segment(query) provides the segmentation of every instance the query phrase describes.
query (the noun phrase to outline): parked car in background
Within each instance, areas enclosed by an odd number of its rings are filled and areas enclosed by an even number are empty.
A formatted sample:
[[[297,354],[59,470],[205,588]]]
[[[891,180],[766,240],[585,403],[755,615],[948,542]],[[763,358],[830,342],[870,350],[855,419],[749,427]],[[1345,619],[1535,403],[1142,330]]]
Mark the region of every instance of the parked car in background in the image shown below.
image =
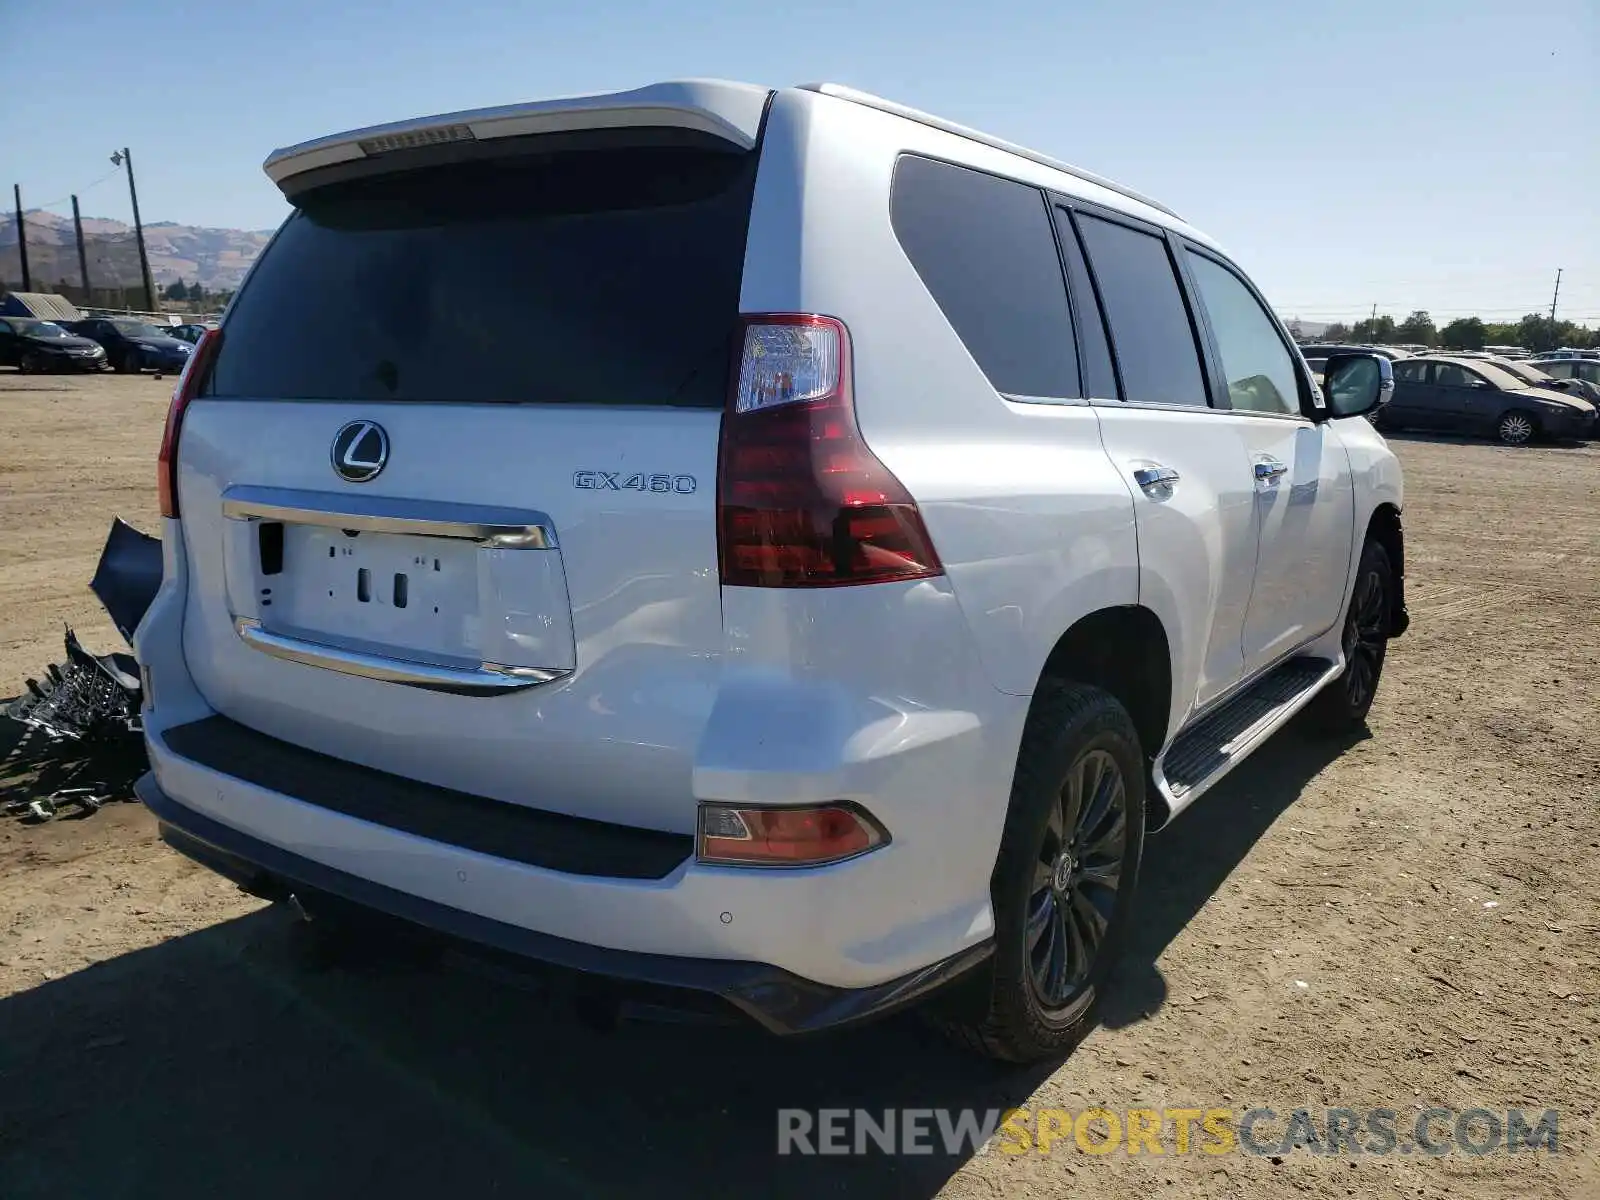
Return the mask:
[[[1534,355],[1531,361],[1537,363],[1545,361],[1560,361],[1577,360],[1600,361],[1600,350],[1566,348]]]
[[[214,328],[214,325],[194,323],[187,323],[173,326],[169,329],[160,330],[193,345],[197,343],[205,333]]]
[[[1506,359],[1496,356],[1490,360],[1532,387],[1552,390],[1575,396],[1600,408],[1600,363],[1591,364],[1578,361],[1545,364],[1560,369],[1560,373],[1548,371],[1533,363]],[[1584,377],[1583,370],[1587,368],[1588,377]]]
[[[1444,356],[1414,357],[1394,365],[1395,393],[1389,404],[1377,413],[1377,424],[1384,430],[1409,429],[1496,437],[1507,445],[1522,445],[1541,437],[1587,438],[1595,436],[1596,408],[1585,401],[1558,391],[1532,387],[1496,364],[1483,360],[1468,360]]]
[[[59,323],[30,318],[0,317],[0,364],[14,366],[25,372],[101,370],[106,364],[106,352],[93,340],[75,334]]]
[[[1535,367],[1556,379],[1579,380],[1600,388],[1600,361],[1581,359],[1531,360],[1528,365]]]
[[[1299,347],[1301,353],[1316,374],[1320,377],[1330,355],[1350,353],[1359,354],[1376,354],[1394,361],[1410,357],[1406,351],[1392,347],[1330,343],[1315,343]]]
[[[170,329],[129,318],[90,318],[73,323],[73,331],[102,345],[110,364],[119,372],[134,372],[150,369],[171,373],[182,372],[192,348],[190,343],[171,335]]]

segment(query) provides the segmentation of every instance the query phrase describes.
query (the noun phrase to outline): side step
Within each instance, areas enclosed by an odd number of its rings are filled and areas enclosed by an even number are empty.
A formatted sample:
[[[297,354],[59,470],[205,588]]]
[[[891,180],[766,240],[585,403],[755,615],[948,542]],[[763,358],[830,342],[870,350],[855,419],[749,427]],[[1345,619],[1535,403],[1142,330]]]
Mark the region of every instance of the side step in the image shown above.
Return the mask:
[[[1289,659],[1181,731],[1156,767],[1155,780],[1173,815],[1211,787],[1287,721],[1343,670],[1343,663],[1320,658],[1298,657]]]

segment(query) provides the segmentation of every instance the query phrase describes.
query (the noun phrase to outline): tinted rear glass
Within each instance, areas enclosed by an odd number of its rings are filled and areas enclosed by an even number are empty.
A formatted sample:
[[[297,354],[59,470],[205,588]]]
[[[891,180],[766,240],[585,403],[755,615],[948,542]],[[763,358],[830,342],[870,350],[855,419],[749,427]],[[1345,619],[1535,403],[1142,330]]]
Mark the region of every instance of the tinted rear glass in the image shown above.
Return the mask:
[[[466,163],[335,184],[304,194],[234,304],[207,395],[267,398],[718,406],[724,402],[757,156],[678,147],[541,154]]]
[[[891,203],[892,224],[899,241],[932,296],[996,391],[1030,397],[1075,397],[1080,395],[1073,331],[1061,265],[1043,196],[1036,188],[953,165],[907,155],[896,164]]]
[[[1207,393],[1190,319],[1165,242],[1159,237],[1110,221],[1080,213],[1078,220],[1109,326],[1124,387],[1124,398],[1129,401],[1206,406]]]

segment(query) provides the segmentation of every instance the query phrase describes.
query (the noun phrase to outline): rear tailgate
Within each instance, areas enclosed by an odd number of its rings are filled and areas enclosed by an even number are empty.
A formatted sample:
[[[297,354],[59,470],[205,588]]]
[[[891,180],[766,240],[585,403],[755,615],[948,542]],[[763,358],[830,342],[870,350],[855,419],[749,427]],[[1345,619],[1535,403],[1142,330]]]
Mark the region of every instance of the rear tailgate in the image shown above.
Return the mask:
[[[714,506],[718,439],[736,316],[757,152],[707,135],[608,130],[605,143],[524,137],[442,163],[435,145],[418,162],[331,178],[294,197],[297,206],[230,310],[215,365],[184,418],[177,484],[190,581],[184,652],[197,686],[217,710],[249,727],[334,756],[463,791],[583,816],[687,833],[694,825],[691,760],[714,697],[723,640]]]

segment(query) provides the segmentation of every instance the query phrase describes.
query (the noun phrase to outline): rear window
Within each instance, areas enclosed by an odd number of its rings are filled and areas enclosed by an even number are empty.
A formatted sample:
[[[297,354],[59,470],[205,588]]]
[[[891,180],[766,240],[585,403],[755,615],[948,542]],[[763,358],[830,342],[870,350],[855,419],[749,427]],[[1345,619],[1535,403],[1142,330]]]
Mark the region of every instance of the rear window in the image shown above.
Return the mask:
[[[207,396],[438,402],[509,402],[718,407],[724,404],[757,155],[654,147],[529,155],[463,163],[335,184],[304,194],[234,303]]]

